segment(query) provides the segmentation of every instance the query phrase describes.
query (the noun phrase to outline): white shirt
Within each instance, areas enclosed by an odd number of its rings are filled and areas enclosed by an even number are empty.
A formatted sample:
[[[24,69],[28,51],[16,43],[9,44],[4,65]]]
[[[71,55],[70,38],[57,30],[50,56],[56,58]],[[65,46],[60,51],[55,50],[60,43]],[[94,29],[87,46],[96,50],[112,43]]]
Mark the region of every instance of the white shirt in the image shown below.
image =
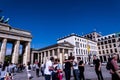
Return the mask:
[[[51,61],[47,61],[45,64],[45,67],[44,74],[49,75],[51,75],[52,71],[49,71],[49,67],[53,66],[52,65],[52,62]]]
[[[44,64],[41,64],[41,67],[44,67]]]
[[[73,69],[78,69],[78,65],[77,60],[74,60],[73,63]]]
[[[2,71],[1,70],[0,75],[1,73],[0,78],[4,78],[6,76],[7,72],[6,71]]]
[[[31,77],[31,70],[27,68],[29,67],[27,65],[26,69],[28,78]],[[30,67],[31,67],[31,66],[30,65]]]

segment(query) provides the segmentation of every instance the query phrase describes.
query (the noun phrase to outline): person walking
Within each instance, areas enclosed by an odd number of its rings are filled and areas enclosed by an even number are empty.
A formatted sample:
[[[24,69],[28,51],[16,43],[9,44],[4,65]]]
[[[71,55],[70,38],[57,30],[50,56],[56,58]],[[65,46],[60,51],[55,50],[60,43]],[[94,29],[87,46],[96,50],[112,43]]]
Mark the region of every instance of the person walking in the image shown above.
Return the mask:
[[[64,62],[65,64],[65,76],[66,80],[70,80],[71,75],[71,71],[72,63],[73,60],[69,57],[67,60],[66,58]]]
[[[34,77],[31,75],[31,69],[32,69],[30,65],[30,61],[29,63],[28,61],[26,69],[28,78],[28,80],[30,80]]]
[[[40,67],[40,63],[38,61],[38,64],[37,62],[35,66],[36,70],[36,76],[39,77],[39,73]]]
[[[45,66],[44,74],[45,80],[51,80],[51,75],[54,68],[53,67],[53,63],[51,62],[54,62],[54,58],[52,57],[50,57],[50,60],[46,61]]]
[[[77,59],[76,61],[74,56],[73,59],[73,70],[74,80],[79,80],[79,75],[78,64]]]
[[[104,80],[103,77],[101,70],[101,62],[97,57],[95,54],[93,57],[93,63],[95,66],[95,71],[97,75],[98,79],[99,80]]]
[[[80,57],[79,59],[79,66],[78,64],[79,68],[80,75],[79,76],[80,80],[85,80],[84,73],[84,66],[83,59],[82,61]]]
[[[44,70],[45,66],[43,62],[42,62],[41,67],[41,71],[43,77],[44,75]]]
[[[117,63],[118,56],[115,54],[114,54],[112,59],[111,62],[111,67],[110,72],[112,75],[112,80],[120,80],[120,79],[117,74],[116,71],[120,70],[120,68]],[[119,74],[120,76],[120,73],[118,73]]]
[[[54,70],[52,72],[52,80],[59,80],[58,77],[57,69],[58,63],[58,59],[55,59],[53,66]]]

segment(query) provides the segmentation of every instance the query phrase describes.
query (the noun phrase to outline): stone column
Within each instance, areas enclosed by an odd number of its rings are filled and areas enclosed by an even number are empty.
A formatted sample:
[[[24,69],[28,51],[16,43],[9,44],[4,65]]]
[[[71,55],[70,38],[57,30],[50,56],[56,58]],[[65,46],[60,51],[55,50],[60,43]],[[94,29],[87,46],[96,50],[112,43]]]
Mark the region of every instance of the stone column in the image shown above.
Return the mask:
[[[50,59],[50,50],[48,50],[48,59]]]
[[[41,64],[43,61],[43,53],[41,51]]]
[[[0,62],[4,63],[4,60],[6,51],[7,39],[3,39],[2,42],[0,54]]]
[[[27,62],[30,62],[30,42],[27,42],[25,45],[25,50],[23,56],[23,64],[27,65]]]
[[[62,53],[62,63],[65,59],[64,60],[65,57],[65,50],[63,48]]]
[[[55,56],[55,52],[53,48],[52,53],[52,57],[54,57]]]
[[[20,41],[16,41],[14,45],[14,50],[12,56],[12,63],[13,63],[17,64],[18,62],[19,57],[19,53]]]
[[[34,53],[31,53],[31,63],[33,64],[34,63],[33,60],[34,56]]]
[[[40,60],[40,56],[38,52],[38,63]]]
[[[57,52],[57,56],[60,60],[60,49],[58,47]]]
[[[44,51],[44,64],[46,61],[46,51]]]

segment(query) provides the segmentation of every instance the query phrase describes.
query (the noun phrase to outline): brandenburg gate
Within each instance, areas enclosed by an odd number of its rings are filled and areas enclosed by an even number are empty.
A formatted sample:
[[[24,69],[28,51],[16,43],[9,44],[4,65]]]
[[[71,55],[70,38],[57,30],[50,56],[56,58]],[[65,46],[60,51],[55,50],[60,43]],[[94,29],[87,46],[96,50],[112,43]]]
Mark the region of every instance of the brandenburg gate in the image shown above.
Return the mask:
[[[0,49],[0,62],[3,62],[4,63],[6,53],[7,43],[11,43],[12,45],[12,50],[11,52],[12,56],[12,60],[9,62],[16,63],[17,65],[18,61],[18,60],[20,52],[20,45],[22,45],[22,51],[23,61],[22,59],[23,64],[28,64],[26,63],[30,61],[30,45],[32,38],[32,37],[31,33],[26,31],[14,28],[13,28],[9,25],[4,23],[0,23],[0,44],[1,42]]]

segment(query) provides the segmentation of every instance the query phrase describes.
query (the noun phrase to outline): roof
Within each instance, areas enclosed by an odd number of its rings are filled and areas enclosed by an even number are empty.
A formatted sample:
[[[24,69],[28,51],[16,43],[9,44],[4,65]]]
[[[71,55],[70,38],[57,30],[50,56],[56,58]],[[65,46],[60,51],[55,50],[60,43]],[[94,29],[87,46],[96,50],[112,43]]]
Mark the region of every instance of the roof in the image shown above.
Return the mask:
[[[86,38],[77,34],[73,33],[69,35],[58,39],[57,41],[67,38],[73,36],[79,37],[85,39],[95,42],[96,42],[96,41]]]
[[[38,50],[39,51],[44,50],[55,47],[62,46],[63,47],[74,48],[74,44],[73,46],[71,43],[64,41],[66,42],[58,43],[54,44],[43,48],[37,49]],[[36,50],[36,49],[32,49],[32,50]]]

